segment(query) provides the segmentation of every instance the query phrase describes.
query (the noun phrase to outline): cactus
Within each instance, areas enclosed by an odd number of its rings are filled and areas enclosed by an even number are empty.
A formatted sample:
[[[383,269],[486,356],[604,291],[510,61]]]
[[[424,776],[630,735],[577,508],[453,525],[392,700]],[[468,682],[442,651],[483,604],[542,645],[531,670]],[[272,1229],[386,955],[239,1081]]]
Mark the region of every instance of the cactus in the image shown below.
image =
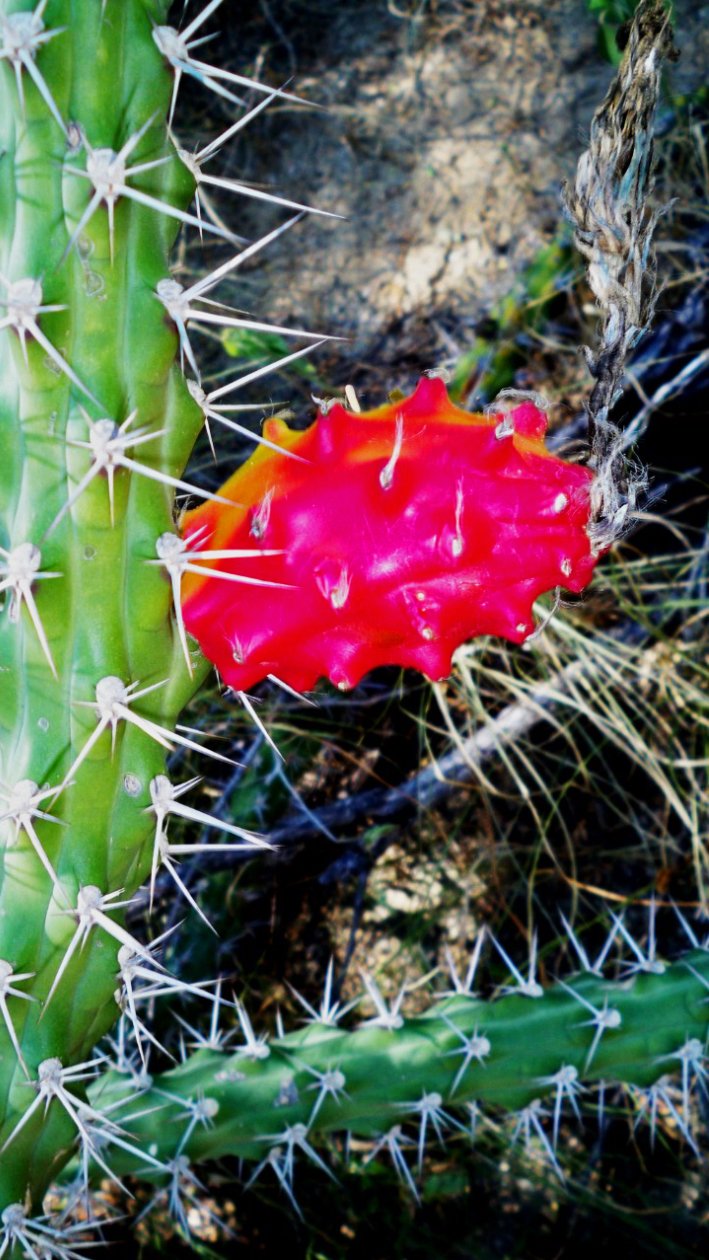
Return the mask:
[[[532,977],[493,1005],[476,1001],[467,982],[425,1016],[408,1021],[367,982],[378,1013],[360,1032],[340,1033],[330,1002],[306,1030],[266,1044],[236,1005],[246,1043],[230,1056],[218,1031],[192,1059],[144,1088],[144,1115],[124,1117],[125,1079],[103,1074],[94,1048],[126,1008],[142,1062],[153,1035],[136,1012],[137,997],[183,990],[211,1003],[217,1017],[225,1002],[206,985],[176,981],[126,926],[125,910],[162,867],[191,900],[174,860],[196,846],[171,844],[165,825],[170,815],[205,819],[182,799],[193,783],[170,782],[165,754],[179,747],[229,764],[229,758],[176,725],[209,665],[186,636],[194,631],[235,689],[271,674],[298,688],[325,674],[348,686],[379,661],[402,661],[440,677],[462,637],[491,630],[521,642],[531,631],[531,601],[556,584],[582,590],[600,549],[589,542],[590,472],[547,455],[542,440],[544,418],[531,403],[484,419],[451,410],[437,381],[425,381],[411,400],[366,416],[334,410],[301,436],[273,424],[253,459],[217,494],[191,484],[184,470],[204,419],[229,423],[214,394],[204,392],[190,329],[207,325],[305,339],[291,360],[322,343],[322,337],[227,313],[209,298],[222,279],[296,220],[247,247],[191,204],[209,157],[279,92],[205,64],[197,52],[203,24],[222,2],[213,0],[179,32],[166,24],[168,0],[0,0],[0,421],[2,436],[0,587],[6,602],[0,623],[2,862],[0,907],[0,1255],[71,1257],[77,1229],[42,1216],[45,1190],[78,1151],[83,1173],[140,1171],[162,1183],[185,1172],[185,1161],[230,1152],[262,1160],[265,1141],[287,1146],[265,1158],[291,1196],[294,1146],[317,1159],[307,1134],[337,1128],[383,1135],[400,1171],[414,1187],[397,1138],[399,1117],[418,1123],[419,1159],[427,1136],[449,1126],[448,1106],[486,1100],[515,1110],[526,1133],[544,1134],[537,1097],[549,1099],[552,1137],[542,1137],[552,1161],[563,1103],[576,1104],[580,1080],[611,1079],[644,1088],[675,1067],[683,1087],[678,1122],[689,1142],[689,1085],[704,1082],[706,958],[702,949],[667,970],[649,958],[632,984],[608,985],[596,973],[545,993]],[[239,85],[263,93],[263,102],[195,157],[178,147],[171,134],[180,84],[187,75],[232,103]],[[323,459],[352,509],[374,481],[382,516],[377,552],[344,542],[318,569],[300,543],[327,544],[337,503],[318,514],[311,498]],[[304,618],[286,625],[295,642],[259,647],[253,669],[236,642],[212,650],[207,625],[215,616],[273,632],[293,563],[312,600]],[[238,251],[204,279],[185,289],[170,274],[170,252],[182,224],[213,233]],[[341,615],[354,580],[370,587],[405,518],[408,561],[381,587],[384,633],[365,625],[361,593],[351,624]],[[230,823],[218,823],[227,838],[209,849],[257,853],[268,840]],[[188,515],[181,536],[174,516],[177,490],[211,504]],[[472,610],[460,596],[461,577],[484,590]],[[426,481],[429,442],[439,451],[443,475]],[[189,1117],[186,1126],[156,1124],[152,1106],[168,1101],[167,1120]],[[522,1077],[511,1049],[523,1036],[529,1045]],[[466,531],[471,496],[484,545]],[[440,536],[450,555],[430,560],[431,538]]]
[[[244,1009],[238,1007],[244,1042],[230,1055],[211,1037],[178,1067],[146,1082],[129,1062],[90,1090],[93,1102],[116,1118],[134,1104],[136,1081],[144,1086],[139,1119],[125,1121],[131,1144],[112,1152],[111,1163],[122,1174],[139,1171],[160,1183],[178,1166],[184,1170],[191,1162],[233,1154],[269,1165],[291,1191],[294,1148],[320,1163],[311,1145],[328,1133],[343,1132],[377,1138],[398,1134],[401,1146],[417,1149],[420,1170],[428,1129],[464,1132],[481,1108],[501,1108],[513,1114],[517,1130],[536,1138],[556,1171],[562,1173],[556,1155],[561,1118],[594,1100],[602,1114],[607,1087],[623,1084],[645,1112],[663,1102],[691,1149],[697,1150],[691,1131],[691,1092],[696,1084],[707,1090],[706,1044],[709,1031],[709,952],[696,948],[671,966],[650,958],[628,965],[624,981],[604,981],[599,959],[578,976],[543,989],[532,977],[517,977],[496,1001],[481,1001],[471,991],[476,966],[463,979],[453,971],[454,987],[419,1017],[403,1018],[400,999],[388,1006],[370,977],[364,979],[377,1013],[354,1032],[340,1030],[340,1013],[327,987],[319,1010],[311,1010],[305,1028],[270,1040],[255,1035]],[[147,1144],[164,1169],[146,1169],[143,1152]],[[399,1171],[416,1194],[408,1163],[396,1156]],[[678,1101],[671,1077],[678,1072],[681,1077]],[[153,1108],[160,1108],[161,1123],[155,1127]],[[618,932],[617,921],[604,952]]]

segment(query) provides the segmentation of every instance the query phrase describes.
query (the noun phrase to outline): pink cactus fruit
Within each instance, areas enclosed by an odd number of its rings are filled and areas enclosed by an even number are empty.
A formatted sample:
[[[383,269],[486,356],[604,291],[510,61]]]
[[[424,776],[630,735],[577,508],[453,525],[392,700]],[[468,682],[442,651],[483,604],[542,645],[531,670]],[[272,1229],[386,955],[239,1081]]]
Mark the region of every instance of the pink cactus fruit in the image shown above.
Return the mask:
[[[298,433],[276,418],[265,422],[264,436],[290,454],[260,446],[219,492],[235,504],[233,508],[209,501],[183,517],[183,536],[193,550],[254,549],[253,557],[208,562],[209,566],[274,585],[245,585],[216,577],[187,574],[182,583],[183,622],[229,686],[243,691],[271,674],[298,690],[310,689],[323,675],[341,688],[350,688],[375,666],[390,664],[416,668],[434,680],[450,674],[452,652],[463,642],[479,635],[495,635],[520,644],[534,631],[532,604],[541,594],[558,587],[577,593],[589,583],[597,557],[588,538],[590,470],[554,456],[545,448],[546,415],[528,400],[503,413],[477,416],[454,407],[441,380],[423,378],[411,396],[367,413],[354,413],[337,404],[322,412],[307,430]]]

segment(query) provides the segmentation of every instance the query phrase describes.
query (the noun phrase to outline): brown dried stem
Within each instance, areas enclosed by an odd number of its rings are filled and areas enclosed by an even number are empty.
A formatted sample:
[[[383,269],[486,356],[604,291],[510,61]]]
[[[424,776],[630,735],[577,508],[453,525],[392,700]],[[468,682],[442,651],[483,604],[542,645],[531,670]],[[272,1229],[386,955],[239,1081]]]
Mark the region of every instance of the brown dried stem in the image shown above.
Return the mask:
[[[593,507],[593,541],[600,551],[618,536],[646,481],[643,470],[625,460],[623,436],[608,417],[620,393],[627,356],[652,321],[657,295],[656,264],[651,242],[660,210],[652,208],[654,129],[663,57],[675,56],[665,0],[641,0],[632,24],[624,57],[605,99],[592,119],[589,148],[579,158],[574,185],[564,188],[565,207],[574,225],[576,245],[587,261],[588,279],[604,321],[599,350],[584,349],[594,384],[587,406],[591,466],[596,472]]]

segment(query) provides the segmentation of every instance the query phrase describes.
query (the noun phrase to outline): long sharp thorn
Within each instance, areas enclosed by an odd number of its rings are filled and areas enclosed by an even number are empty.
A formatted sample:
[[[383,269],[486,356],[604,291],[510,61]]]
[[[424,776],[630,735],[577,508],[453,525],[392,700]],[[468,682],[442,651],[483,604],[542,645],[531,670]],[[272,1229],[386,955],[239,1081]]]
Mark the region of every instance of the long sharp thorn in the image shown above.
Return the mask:
[[[23,358],[26,368],[29,368],[29,360],[27,344],[26,331],[25,329],[18,330]]]
[[[204,223],[188,212],[134,188],[121,184],[121,195],[126,197],[150,209],[176,219],[185,224],[193,225],[200,229]],[[220,228],[215,224],[206,225],[208,231],[232,242],[236,240],[233,234]]]
[[[148,478],[190,493],[211,501],[225,504],[231,507],[240,506],[232,501],[221,496],[195,486],[138,462],[128,457],[121,457],[121,465]]]
[[[131,134],[118,153],[117,157],[124,165],[126,160],[136,148],[146,133],[156,120],[158,112],[156,109],[145,121],[138,130]],[[169,159],[164,158],[156,161],[163,163]]]
[[[34,597],[32,593],[30,583],[23,582],[21,588],[21,596],[25,602],[43,652],[54,678],[58,678],[57,671]]]
[[[287,448],[269,440],[232,420],[222,413],[206,407],[205,415],[217,420],[226,427],[258,445],[268,448],[285,457],[304,464],[309,464],[308,460]]]
[[[264,837],[214,817],[206,813],[185,805],[178,801],[173,801],[170,812],[187,820],[196,822],[207,827],[213,827],[227,832],[245,840],[249,845],[269,849],[274,848]],[[205,846],[197,845],[196,850],[200,849]],[[170,846],[172,852],[177,846]]]
[[[96,925],[101,927],[115,940],[129,949],[136,955],[153,965],[155,961],[148,948],[144,946],[128,932],[101,910],[97,909],[93,911],[93,919]]]
[[[118,1176],[111,1169],[108,1163],[101,1154],[89,1130],[87,1129],[84,1145],[87,1153],[99,1166],[105,1174],[109,1182],[123,1193],[128,1199],[134,1199],[135,1197],[129,1189],[123,1184]]]
[[[30,818],[25,818],[23,826],[26,833],[38,858],[44,867],[54,887],[60,894],[63,900],[67,903],[67,897],[58,876],[41,843]]]
[[[67,136],[67,128],[49,89],[32,58],[26,55],[21,55],[22,63],[32,78],[37,89],[53,115],[64,135]],[[50,34],[60,34],[58,30]]]
[[[280,89],[274,89],[245,76],[239,75],[202,62],[194,58],[190,58],[190,67],[202,73],[211,80],[224,80],[231,83],[283,99],[312,108],[319,108],[316,104]],[[212,83],[214,90],[218,90],[216,85]]]
[[[112,268],[114,261],[114,238],[115,216],[115,202],[111,197],[107,203],[109,234],[109,257]]]
[[[200,775],[196,775],[174,788],[174,796],[178,799],[190,791],[203,782],[204,776]]]
[[[46,539],[56,527],[71,508],[94,478],[99,474],[100,470],[99,466],[95,464],[89,468],[44,533],[41,540]]]
[[[180,590],[181,584],[180,571],[173,569],[170,574],[173,602],[173,606],[179,641],[190,677],[194,676],[194,670],[187,641],[186,630],[182,611]]]
[[[83,762],[88,756],[99,739],[109,725],[108,719],[101,719],[89,737],[72,765],[65,778],[58,787],[51,801],[54,802],[61,792],[70,785],[70,781],[72,781],[76,772]]]
[[[218,38],[219,32],[214,32],[212,33],[189,41],[189,49],[190,55],[195,48],[203,46],[207,43],[212,42],[217,38]]]
[[[205,64],[191,59],[173,63],[181,68],[183,72],[187,73],[219,96],[239,106],[245,106],[245,101],[229,90],[215,78],[205,73],[201,67]]]
[[[237,133],[270,105],[276,99],[278,94],[277,90],[272,90],[266,98],[261,101],[224,132],[212,141],[195,155],[194,161],[199,165],[212,156]]]
[[[226,427],[257,444],[304,465],[311,462],[287,448],[265,438],[261,434],[257,434],[227,417],[207,406],[205,410],[205,415],[218,421]]]
[[[131,693],[131,702],[144,697],[164,687],[167,683],[169,679],[165,678],[155,683],[149,685],[143,688],[138,689],[138,684],[135,680],[127,689]]]
[[[184,291],[182,298],[187,301],[199,298],[205,293],[210,291],[222,278],[238,268],[251,257],[266,247],[276,239],[291,228],[303,218],[305,212],[302,211],[250,245],[211,273]]]
[[[213,176],[208,174],[200,173],[200,183],[206,184],[250,198],[266,202],[288,209],[323,217],[341,220],[346,217],[335,212],[324,210],[304,203],[300,203],[259,189],[254,188],[234,180]]]
[[[216,929],[211,923],[183,881],[180,877],[176,867],[170,860],[168,856],[163,855],[163,864],[169,872],[175,883],[188,902],[210,930],[217,936],[219,935]]]
[[[30,1080],[30,1074],[25,1060],[23,1056],[19,1040],[13,1024],[4,994],[0,991],[0,1016],[1,1016],[18,1061],[27,1079]]]
[[[215,400],[239,389],[240,389],[266,374],[277,371],[298,359],[315,351],[332,338],[324,336],[299,349],[280,358],[269,364],[260,367],[210,393],[208,397],[208,403],[213,404]]]
[[[165,819],[163,810],[156,813],[156,829],[153,847],[149,888],[149,906],[150,912],[152,915],[154,900],[155,884],[160,863],[161,849],[161,845],[164,838],[163,826]]]
[[[109,515],[112,528],[115,526],[115,468],[111,465],[106,469],[109,503]]]
[[[284,762],[285,758],[260,718],[253,704],[247,695],[242,691],[237,691],[236,694],[254,723],[268,744],[272,749],[280,760]]]
[[[26,112],[24,92],[24,86],[22,80],[22,64],[19,59],[15,61],[15,73],[17,90],[21,111],[24,117]]]
[[[134,712],[126,707],[120,706],[120,716],[126,721],[131,723],[157,742],[161,746],[167,750],[172,752],[172,733],[148,719]]]
[[[259,549],[251,548],[249,549],[233,549],[197,550],[184,553],[185,559],[189,562],[204,559],[208,560],[233,559],[261,559],[265,557],[272,557],[286,554],[285,549]],[[152,564],[161,562],[148,562]]]
[[[212,844],[188,844],[184,845],[178,844],[169,846],[169,855],[177,857],[198,854],[209,854],[214,852],[245,853],[253,854],[256,848],[274,847],[272,846],[258,846],[251,844],[218,843]]]
[[[89,222],[100,205],[102,198],[100,194],[94,193],[87,205],[79,220],[59,261],[59,266],[61,267],[69,255],[76,244],[82,232]]]
[[[301,329],[295,329],[248,319],[224,316],[194,308],[188,308],[187,316],[192,322],[219,325],[217,326],[244,328],[260,332],[274,333],[291,337],[303,337],[320,342],[324,340],[341,341],[345,338],[333,337],[323,338],[323,333],[314,333]]]
[[[27,1124],[43,1101],[42,1097],[38,1094],[29,1107],[23,1114],[17,1124],[8,1137],[0,1149],[0,1155],[2,1155],[25,1125]]]
[[[203,565],[195,565],[186,562],[182,567],[185,572],[206,576],[216,579],[222,579],[250,586],[263,587],[293,590],[298,588],[292,584],[270,581],[210,568]]]
[[[32,321],[31,333],[48,355],[65,374],[72,383],[83,393],[100,409],[101,405],[95,396],[81,381],[62,356],[45,336],[36,321]]]
[[[141,718],[136,722],[137,715],[131,713],[131,719],[150,736],[165,746],[169,747],[171,743],[176,743],[214,759],[233,766],[240,764],[220,753],[183,736],[176,731],[171,732],[165,730],[149,720]]]
[[[188,25],[181,33],[182,40],[187,42],[190,38],[221,4],[224,0],[211,0],[206,6]]]
[[[172,126],[177,97],[183,73],[182,68],[178,65],[174,65],[175,74],[172,94],[168,118],[168,127],[171,128]]]
[[[150,1165],[163,1173],[167,1173],[169,1170],[166,1165],[162,1163],[145,1149],[140,1149],[130,1143],[119,1136],[112,1133],[110,1139],[112,1144],[118,1146],[133,1156],[139,1157]]]
[[[171,156],[167,156],[162,158],[156,159],[138,164],[127,169],[126,174],[133,176],[144,173],[150,170],[155,169],[166,164],[172,160]]]
[[[73,956],[77,948],[81,942],[83,931],[81,927],[77,927],[65,952],[46,998],[43,1003],[43,1008],[39,1018],[40,1023],[44,1017],[48,1009],[54,995]]]

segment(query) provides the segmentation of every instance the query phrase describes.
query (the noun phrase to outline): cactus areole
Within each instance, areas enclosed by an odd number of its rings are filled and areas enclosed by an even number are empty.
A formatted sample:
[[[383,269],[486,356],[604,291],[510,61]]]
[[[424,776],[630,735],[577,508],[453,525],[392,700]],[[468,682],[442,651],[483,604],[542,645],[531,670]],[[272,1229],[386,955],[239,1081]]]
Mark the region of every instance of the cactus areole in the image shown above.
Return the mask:
[[[588,538],[590,470],[552,455],[545,446],[546,415],[528,400],[502,413],[475,416],[453,406],[441,379],[422,378],[412,396],[366,413],[352,413],[338,403],[322,410],[308,430],[295,432],[279,419],[267,420],[263,434],[272,445],[259,448],[220,491],[235,507],[209,501],[184,516],[183,535],[194,558],[199,547],[210,555],[210,572],[204,578],[195,567],[182,580],[184,623],[229,685],[242,691],[270,674],[303,691],[324,675],[342,689],[354,686],[367,671],[385,663],[416,668],[434,680],[450,674],[452,652],[463,642],[478,635],[496,635],[520,644],[534,632],[533,601],[558,586],[578,594],[589,582],[597,557]],[[219,580],[211,561],[217,552],[253,549],[249,558],[221,560],[216,567],[237,580]]]

